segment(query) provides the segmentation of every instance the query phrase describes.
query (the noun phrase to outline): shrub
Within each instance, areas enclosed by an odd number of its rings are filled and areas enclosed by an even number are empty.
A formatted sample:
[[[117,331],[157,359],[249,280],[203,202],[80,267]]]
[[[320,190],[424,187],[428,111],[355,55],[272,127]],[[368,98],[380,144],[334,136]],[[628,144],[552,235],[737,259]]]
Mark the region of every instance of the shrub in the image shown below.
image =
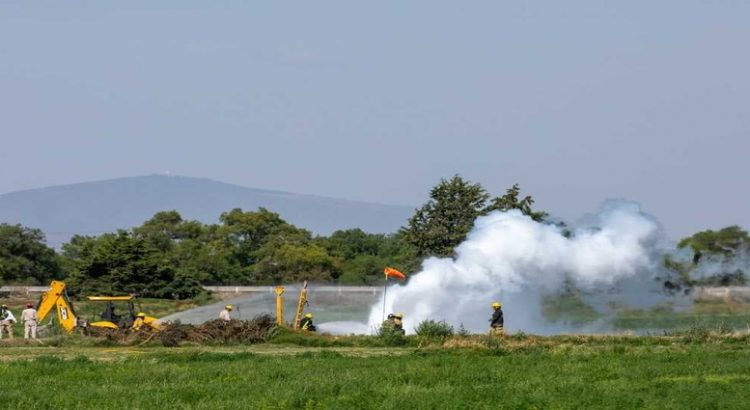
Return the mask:
[[[391,326],[383,326],[378,330],[377,337],[385,346],[402,346],[406,344],[407,340],[402,331],[395,328]]]
[[[420,323],[415,329],[416,334],[421,337],[434,338],[438,338],[442,339],[447,338],[453,335],[454,331],[453,327],[444,321],[425,320]]]

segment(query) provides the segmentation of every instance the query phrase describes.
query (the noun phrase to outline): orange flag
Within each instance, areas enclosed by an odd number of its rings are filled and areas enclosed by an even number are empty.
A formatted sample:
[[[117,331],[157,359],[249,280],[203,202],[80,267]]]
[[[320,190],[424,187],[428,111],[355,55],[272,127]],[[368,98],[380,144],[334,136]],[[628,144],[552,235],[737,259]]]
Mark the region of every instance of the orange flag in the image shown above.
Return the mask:
[[[399,271],[395,269],[390,267],[385,267],[384,272],[386,279],[390,277],[398,279],[402,279],[402,280],[406,278],[406,275]]]

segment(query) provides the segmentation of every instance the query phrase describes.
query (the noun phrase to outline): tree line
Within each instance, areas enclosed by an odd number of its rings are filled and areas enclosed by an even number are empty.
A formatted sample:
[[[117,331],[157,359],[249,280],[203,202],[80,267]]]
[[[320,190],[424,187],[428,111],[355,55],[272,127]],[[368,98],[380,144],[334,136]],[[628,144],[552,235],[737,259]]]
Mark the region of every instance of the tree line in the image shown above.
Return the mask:
[[[420,207],[399,231],[391,234],[375,234],[356,229],[340,230],[326,236],[315,235],[286,221],[278,214],[264,208],[248,211],[237,208],[221,213],[218,225],[184,219],[176,210],[159,212],[139,226],[96,236],[75,235],[57,252],[45,244],[44,234],[40,230],[19,225],[0,224],[0,282],[7,284],[46,284],[52,279],[65,279],[72,293],[136,294],[148,297],[183,299],[197,296],[203,291],[202,285],[269,285],[307,280],[345,284],[382,284],[382,271],[385,266],[395,266],[407,272],[415,272],[424,258],[431,256],[450,257],[472,228],[476,218],[492,211],[516,209],[541,223],[550,223],[547,213],[533,209],[534,201],[531,196],[522,196],[519,185],[513,185],[501,196],[493,197],[478,183],[473,183],[457,176],[443,180],[429,191],[429,200]],[[738,253],[750,243],[747,233],[735,226],[715,233],[708,231],[682,241],[679,246],[693,250],[695,259],[684,263],[667,256],[664,267],[675,274],[665,281],[665,287],[678,288],[695,285],[689,273],[698,268],[701,258],[710,258],[717,254]],[[721,280],[745,281],[745,272],[732,272]]]

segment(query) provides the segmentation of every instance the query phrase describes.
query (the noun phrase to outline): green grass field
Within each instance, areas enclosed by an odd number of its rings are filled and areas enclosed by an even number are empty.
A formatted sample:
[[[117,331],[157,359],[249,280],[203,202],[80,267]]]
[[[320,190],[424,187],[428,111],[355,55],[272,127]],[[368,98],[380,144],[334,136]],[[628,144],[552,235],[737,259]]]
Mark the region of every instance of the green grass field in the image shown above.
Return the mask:
[[[1,401],[5,408],[95,408],[99,409],[244,408],[335,408],[339,409],[368,408],[472,408],[747,408],[750,401],[750,333],[741,325],[750,318],[748,304],[703,301],[684,313],[663,309],[621,312],[614,318],[623,330],[663,327],[652,336],[600,336],[568,335],[545,337],[517,333],[503,338],[474,335],[439,338],[408,336],[391,348],[387,339],[370,336],[330,336],[299,333],[284,329],[273,331],[267,342],[254,345],[229,344],[199,345],[191,341],[174,348],[162,347],[156,340],[130,339],[120,341],[65,334],[28,343],[22,340],[0,342],[0,372],[3,382]],[[190,305],[145,300],[155,312],[182,309]],[[589,314],[574,303],[574,311]]]
[[[677,337],[606,337],[576,336],[542,337],[518,335],[489,343],[484,336],[457,338],[420,348],[331,347],[311,348],[272,342],[251,346],[115,347],[107,347],[10,345],[3,347],[0,372],[3,376],[3,405],[12,408],[390,408],[744,408],[750,400],[750,338],[746,335],[687,334]]]

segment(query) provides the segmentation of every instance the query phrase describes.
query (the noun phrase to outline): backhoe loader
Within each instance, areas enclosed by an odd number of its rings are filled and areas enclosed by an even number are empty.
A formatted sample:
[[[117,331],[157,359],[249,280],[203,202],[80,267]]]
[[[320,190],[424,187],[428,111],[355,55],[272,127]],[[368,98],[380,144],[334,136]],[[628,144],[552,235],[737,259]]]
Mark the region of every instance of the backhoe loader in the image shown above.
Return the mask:
[[[105,308],[101,315],[101,321],[90,322],[78,317],[68,296],[65,287],[65,283],[60,281],[51,281],[50,290],[42,293],[37,308],[38,319],[40,323],[55,308],[60,325],[66,332],[72,332],[76,329],[84,329],[88,327],[118,329],[124,329],[131,328],[136,330],[142,326],[147,325],[154,329],[159,330],[158,318],[135,313],[134,296],[87,296],[88,301],[106,302]],[[115,301],[127,302],[128,311],[121,315],[115,314]]]

